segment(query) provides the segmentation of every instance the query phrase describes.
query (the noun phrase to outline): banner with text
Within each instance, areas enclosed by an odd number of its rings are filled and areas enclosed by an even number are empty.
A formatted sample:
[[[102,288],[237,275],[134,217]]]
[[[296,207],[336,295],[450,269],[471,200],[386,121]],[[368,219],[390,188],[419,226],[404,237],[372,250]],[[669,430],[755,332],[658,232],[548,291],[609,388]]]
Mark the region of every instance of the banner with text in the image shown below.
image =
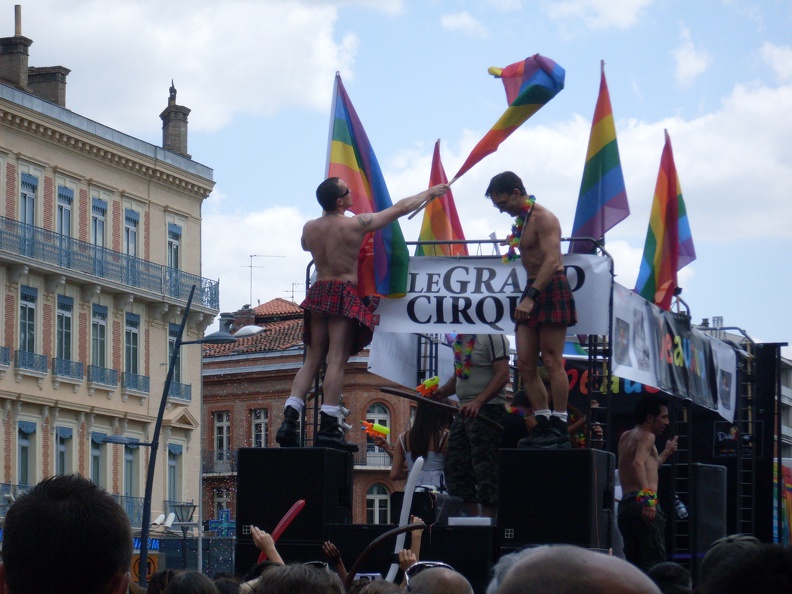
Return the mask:
[[[514,333],[513,313],[526,286],[527,275],[520,262],[502,263],[499,257],[412,257],[409,264],[407,295],[397,299],[379,299],[374,313],[378,332],[413,333],[478,333],[483,334]],[[611,281],[609,257],[570,254],[563,257],[565,271],[575,299],[579,323],[569,329],[570,333],[607,335],[609,302]]]
[[[684,398],[716,411],[726,420],[733,421],[736,398],[736,355],[732,347],[690,326],[689,318],[663,310],[621,285],[614,283],[613,313],[613,375],[658,388],[667,393]]]

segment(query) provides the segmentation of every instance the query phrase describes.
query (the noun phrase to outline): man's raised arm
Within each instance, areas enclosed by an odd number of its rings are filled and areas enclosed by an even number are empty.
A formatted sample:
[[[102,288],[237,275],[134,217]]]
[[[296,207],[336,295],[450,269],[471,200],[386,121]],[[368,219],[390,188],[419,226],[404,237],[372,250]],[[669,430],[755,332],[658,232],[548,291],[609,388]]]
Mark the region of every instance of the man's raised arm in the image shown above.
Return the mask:
[[[449,191],[449,184],[439,184],[420,193],[400,200],[388,208],[382,211],[374,213],[364,213],[356,216],[361,226],[366,232],[375,231],[386,226],[395,220],[410,213],[419,207],[425,202],[431,199],[440,197]]]

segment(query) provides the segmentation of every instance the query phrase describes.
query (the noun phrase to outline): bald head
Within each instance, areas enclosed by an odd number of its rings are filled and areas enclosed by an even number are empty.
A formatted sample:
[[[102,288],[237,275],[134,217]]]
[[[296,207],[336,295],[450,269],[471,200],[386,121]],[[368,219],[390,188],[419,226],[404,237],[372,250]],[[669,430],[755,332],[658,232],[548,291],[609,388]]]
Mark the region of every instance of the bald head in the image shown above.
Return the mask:
[[[422,594],[473,594],[472,587],[466,578],[460,574],[447,568],[436,567],[423,570],[409,581],[409,591]]]
[[[550,545],[534,549],[512,567],[497,590],[497,594],[574,594],[582,592],[589,594],[660,594],[660,590],[646,575],[633,565],[621,559],[570,545]]]

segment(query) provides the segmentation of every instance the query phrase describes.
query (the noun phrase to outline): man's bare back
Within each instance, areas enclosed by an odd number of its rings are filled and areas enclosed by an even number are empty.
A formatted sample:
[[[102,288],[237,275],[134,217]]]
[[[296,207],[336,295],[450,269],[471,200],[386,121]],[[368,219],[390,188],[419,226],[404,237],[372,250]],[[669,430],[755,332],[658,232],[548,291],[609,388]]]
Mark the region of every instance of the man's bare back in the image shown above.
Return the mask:
[[[658,452],[655,445],[656,438],[654,434],[640,427],[636,427],[621,436],[618,447],[619,457],[619,477],[622,491],[626,493],[648,489],[657,492],[658,484],[658,469],[660,464]]]

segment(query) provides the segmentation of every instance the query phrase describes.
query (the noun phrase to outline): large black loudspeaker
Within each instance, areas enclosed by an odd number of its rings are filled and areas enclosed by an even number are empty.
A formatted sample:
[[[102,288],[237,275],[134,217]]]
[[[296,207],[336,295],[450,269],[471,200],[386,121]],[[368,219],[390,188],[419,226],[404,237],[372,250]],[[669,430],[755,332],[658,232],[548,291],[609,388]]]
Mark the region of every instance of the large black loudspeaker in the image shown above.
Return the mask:
[[[352,520],[352,484],[353,456],[348,453],[326,448],[242,448],[238,453],[237,492],[237,543],[252,543],[249,528],[251,524],[269,532],[273,531],[282,518],[298,500],[304,499],[307,503],[280,538],[280,543],[307,542],[317,543],[326,540],[325,532],[327,524],[350,524]]]
[[[667,550],[670,560],[682,562],[689,557],[691,561],[691,574],[698,576],[701,561],[709,548],[714,541],[727,535],[727,472],[725,466],[694,463],[690,465],[689,490],[686,502],[684,494],[680,497],[688,510],[688,518],[680,523],[688,524],[682,526],[674,525],[675,512],[671,476],[671,465],[665,465],[660,468],[658,499],[667,517]],[[689,541],[687,550],[674,551],[675,539],[672,538],[674,527],[684,534],[689,534]]]
[[[612,531],[615,527],[616,519],[613,513],[614,455],[605,451],[584,449],[560,450],[521,450],[505,449],[499,453],[499,496],[497,530],[497,541],[501,548],[556,543],[570,544],[590,548],[608,549],[613,546]]]

